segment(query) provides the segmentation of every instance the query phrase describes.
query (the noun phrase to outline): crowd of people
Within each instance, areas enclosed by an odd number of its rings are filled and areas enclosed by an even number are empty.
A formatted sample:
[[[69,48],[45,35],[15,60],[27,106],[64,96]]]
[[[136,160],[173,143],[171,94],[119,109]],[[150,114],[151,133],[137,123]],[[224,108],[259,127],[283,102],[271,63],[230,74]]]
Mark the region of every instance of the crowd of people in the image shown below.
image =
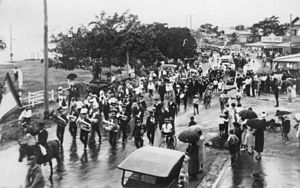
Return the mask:
[[[159,128],[161,141],[167,137],[172,138],[175,134],[175,126],[176,118],[182,107],[186,110],[188,105],[192,103],[194,116],[199,115],[199,105],[208,103],[214,95],[219,96],[220,108],[219,123],[220,139],[225,138],[229,146],[232,164],[234,164],[241,151],[247,151],[251,155],[256,152],[255,159],[260,160],[264,145],[264,130],[268,125],[265,112],[258,118],[264,122],[263,129],[254,128],[246,124],[248,119],[240,117],[239,113],[242,109],[242,97],[258,97],[263,92],[274,92],[276,101],[275,107],[279,107],[278,98],[281,84],[284,80],[276,75],[257,75],[249,70],[245,75],[237,73],[231,69],[225,70],[219,67],[211,67],[205,74],[200,64],[194,62],[186,64],[179,64],[176,68],[166,69],[161,66],[151,71],[148,77],[139,77],[135,81],[129,80],[115,82],[95,93],[90,92],[86,96],[82,96],[76,86],[71,83],[70,88],[66,91],[58,87],[57,107],[51,114],[53,121],[57,124],[56,134],[62,148],[64,141],[64,135],[67,124],[74,143],[79,132],[79,138],[86,151],[88,144],[102,143],[104,134],[107,138],[112,147],[118,144],[118,140],[121,136],[122,144],[126,144],[132,137],[136,147],[139,148],[145,145],[144,134],[148,137],[149,145],[154,145],[155,134]],[[203,169],[204,161],[204,136],[200,132],[198,141],[189,144],[186,152],[190,159],[188,172],[190,176],[195,176]],[[31,134],[38,135],[38,142],[47,149],[47,132],[41,123],[39,130]],[[280,116],[283,140],[288,141],[289,128],[287,116]],[[31,111],[28,107],[22,114],[20,118],[25,124],[30,124]],[[292,103],[295,98],[295,86],[288,86],[287,91]],[[192,115],[188,126],[193,126],[197,124]],[[252,112],[252,107],[247,110]],[[33,169],[35,164],[33,161]]]

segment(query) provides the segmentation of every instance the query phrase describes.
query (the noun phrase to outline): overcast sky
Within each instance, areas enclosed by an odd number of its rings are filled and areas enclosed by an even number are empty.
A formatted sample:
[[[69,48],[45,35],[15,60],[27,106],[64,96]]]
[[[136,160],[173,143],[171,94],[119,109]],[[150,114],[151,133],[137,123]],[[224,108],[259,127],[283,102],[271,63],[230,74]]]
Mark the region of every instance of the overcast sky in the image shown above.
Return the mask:
[[[141,21],[145,23],[160,22],[168,23],[171,26],[190,26],[188,16],[192,14],[192,27],[196,28],[205,23],[209,23],[223,27],[232,26],[240,24],[250,26],[254,23],[270,16],[275,15],[280,17],[281,22],[289,22],[289,15],[300,16],[300,4],[300,0],[203,0],[48,0],[49,28],[49,34],[65,31],[72,26],[78,27],[81,23],[85,25],[92,20],[102,11],[112,14],[115,12],[121,13],[127,10],[134,14],[138,15]],[[0,35],[9,45],[9,25],[12,24],[14,59],[21,59],[40,56],[42,58],[43,38],[43,0],[0,0]],[[9,60],[9,46],[4,52],[0,52],[0,62]]]

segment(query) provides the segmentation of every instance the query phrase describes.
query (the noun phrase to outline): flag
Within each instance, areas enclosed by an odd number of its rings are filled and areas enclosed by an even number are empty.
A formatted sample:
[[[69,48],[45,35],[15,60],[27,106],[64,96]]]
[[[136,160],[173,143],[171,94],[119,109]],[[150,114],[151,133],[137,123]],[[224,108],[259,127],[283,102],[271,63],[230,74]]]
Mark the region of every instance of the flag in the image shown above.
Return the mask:
[[[13,84],[11,79],[8,73],[7,73],[4,81],[3,86],[0,91],[0,123],[4,116],[6,115],[18,108],[22,106],[21,105],[20,101]]]

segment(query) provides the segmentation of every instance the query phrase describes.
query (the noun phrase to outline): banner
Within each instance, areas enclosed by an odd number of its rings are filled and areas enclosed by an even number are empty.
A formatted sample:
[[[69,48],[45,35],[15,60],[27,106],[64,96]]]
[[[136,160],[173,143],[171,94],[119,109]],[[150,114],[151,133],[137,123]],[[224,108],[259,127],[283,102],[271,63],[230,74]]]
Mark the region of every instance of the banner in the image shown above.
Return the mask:
[[[0,91],[0,123],[2,119],[2,118],[10,112],[21,106],[21,105],[20,101],[10,77],[8,73],[7,73],[4,81],[3,86]]]

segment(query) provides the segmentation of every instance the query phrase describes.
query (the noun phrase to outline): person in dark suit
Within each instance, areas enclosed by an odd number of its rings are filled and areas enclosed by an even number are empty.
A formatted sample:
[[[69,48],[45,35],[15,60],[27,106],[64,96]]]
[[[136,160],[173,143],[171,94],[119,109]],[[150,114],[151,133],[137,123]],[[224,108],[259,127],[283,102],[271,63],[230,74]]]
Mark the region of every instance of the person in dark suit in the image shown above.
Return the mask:
[[[38,131],[37,131],[31,134],[34,136],[37,135],[38,137],[38,144],[39,144],[45,147],[46,149],[47,147],[48,132],[45,128],[45,124],[43,122],[39,122],[41,123],[38,123]]]
[[[165,82],[161,82],[159,86],[158,87],[158,92],[160,96],[161,101],[164,102],[164,96],[166,92],[166,87],[164,83]]]
[[[275,107],[279,107],[279,99],[278,101],[279,95],[279,82],[277,78],[274,78],[273,81],[273,89],[275,97],[276,103]]]
[[[149,140],[149,144],[153,145],[154,144],[155,130],[156,130],[158,121],[157,120],[154,115],[154,113],[151,109],[151,111],[149,111],[149,116],[147,118],[146,122],[146,126],[147,136]]]

